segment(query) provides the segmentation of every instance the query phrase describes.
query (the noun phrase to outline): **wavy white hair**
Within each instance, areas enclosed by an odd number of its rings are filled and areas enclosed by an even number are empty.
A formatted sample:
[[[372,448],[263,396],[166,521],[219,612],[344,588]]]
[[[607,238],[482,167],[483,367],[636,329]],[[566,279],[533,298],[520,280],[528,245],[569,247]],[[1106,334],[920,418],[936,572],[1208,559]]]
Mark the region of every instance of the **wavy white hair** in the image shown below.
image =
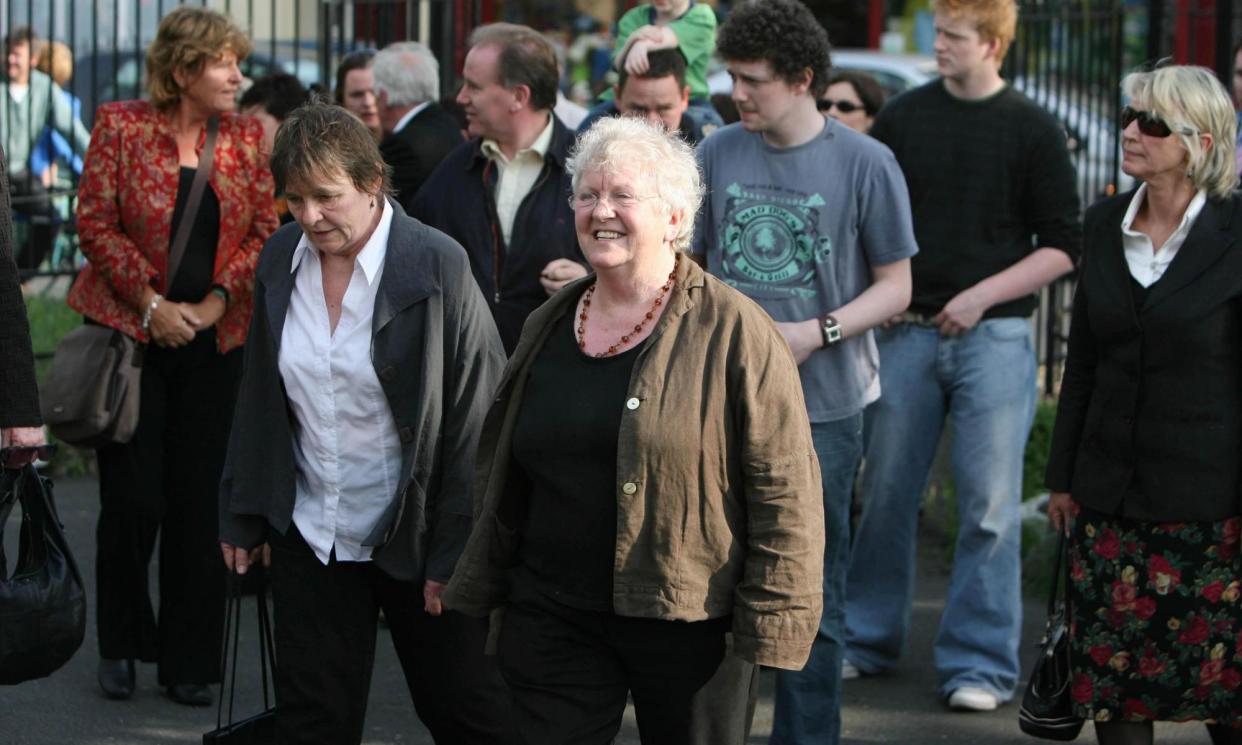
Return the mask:
[[[691,146],[677,135],[668,133],[664,128],[633,117],[606,117],[599,120],[579,138],[566,166],[572,178],[572,188],[576,194],[583,173],[591,170],[614,174],[622,169],[639,175],[648,192],[659,199],[669,214],[681,213],[677,234],[672,241],[674,250],[685,251],[690,245],[696,216],[704,196],[704,187],[698,164]]]
[[[411,106],[427,101],[436,101],[439,97],[439,65],[434,55],[427,46],[419,42],[397,42],[386,47],[377,53],[371,63],[375,92],[383,91],[387,94],[389,106]]]

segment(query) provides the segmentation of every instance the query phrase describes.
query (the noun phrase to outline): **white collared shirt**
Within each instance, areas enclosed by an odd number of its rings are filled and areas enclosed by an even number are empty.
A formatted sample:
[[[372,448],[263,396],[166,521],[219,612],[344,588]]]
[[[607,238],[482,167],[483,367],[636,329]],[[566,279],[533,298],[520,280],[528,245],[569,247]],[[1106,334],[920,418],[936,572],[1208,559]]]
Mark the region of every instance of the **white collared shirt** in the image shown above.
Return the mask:
[[[1206,190],[1200,189],[1187,207],[1178,227],[1159,249],[1154,249],[1152,240],[1147,234],[1133,230],[1132,225],[1147,194],[1147,187],[1144,182],[1137,190],[1121,222],[1122,238],[1125,257],[1132,277],[1143,287],[1149,287],[1163,275],[1186,239],[1196,219],[1206,203]]]
[[[297,476],[293,521],[320,561],[326,565],[335,546],[337,561],[369,561],[373,549],[362,545],[395,496],[400,476],[401,446],[395,422],[373,366],[371,352],[373,311],[384,266],[393,213],[392,207],[384,199],[383,216],[371,237],[355,258],[353,273],[342,301],[341,315],[332,333],[324,292],[321,257],[304,235],[294,251],[291,268],[295,278],[280,344],[279,369],[297,425],[293,440]]]
[[[483,154],[497,166],[498,176],[495,196],[497,212],[506,246],[510,240],[516,215],[521,203],[534,185],[544,165],[544,160],[552,138],[554,117],[550,113],[547,125],[532,145],[517,152],[512,160],[508,159],[494,140],[484,140],[481,147]]]
[[[399,132],[416,116],[431,103],[428,101],[417,105],[409,111],[397,122],[392,131],[395,133]]]

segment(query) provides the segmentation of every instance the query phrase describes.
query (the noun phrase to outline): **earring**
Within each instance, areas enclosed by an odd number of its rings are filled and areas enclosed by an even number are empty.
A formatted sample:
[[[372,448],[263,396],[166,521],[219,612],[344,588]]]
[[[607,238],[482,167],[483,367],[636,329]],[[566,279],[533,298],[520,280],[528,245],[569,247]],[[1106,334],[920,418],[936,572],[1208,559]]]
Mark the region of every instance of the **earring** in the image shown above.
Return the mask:
[[[373,209],[375,208],[375,200],[373,196],[370,203],[370,208]]]

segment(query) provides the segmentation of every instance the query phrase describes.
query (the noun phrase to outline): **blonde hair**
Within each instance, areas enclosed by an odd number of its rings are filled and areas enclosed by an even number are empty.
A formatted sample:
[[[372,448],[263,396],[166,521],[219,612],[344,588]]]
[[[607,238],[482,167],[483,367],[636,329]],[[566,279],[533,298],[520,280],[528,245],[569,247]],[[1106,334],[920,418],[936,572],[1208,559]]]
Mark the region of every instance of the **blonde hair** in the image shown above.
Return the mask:
[[[931,6],[934,13],[942,13],[951,17],[966,17],[974,21],[977,32],[984,41],[997,40],[999,44],[995,60],[998,66],[1002,63],[1016,34],[1018,11],[1015,0],[932,0]]]
[[[40,43],[35,51],[36,60],[35,69],[48,75],[59,86],[63,88],[72,77],[74,65],[73,53],[67,45],[58,41],[49,41]]]
[[[224,14],[203,7],[180,6],[167,14],[161,21],[155,39],[148,48],[146,56],[147,89],[152,103],[158,108],[167,108],[179,102],[182,89],[174,75],[179,72],[193,76],[201,72],[206,64],[226,52],[232,52],[241,60],[251,52],[250,39]]]
[[[1145,72],[1130,73],[1121,82],[1122,91],[1136,107],[1150,111],[1163,120],[1181,141],[1187,152],[1187,176],[1197,189],[1205,189],[1212,198],[1224,198],[1237,187],[1238,175],[1235,154],[1237,123],[1230,97],[1214,74],[1205,67],[1172,65]],[[1211,134],[1213,143],[1207,148],[1202,148],[1201,133]]]
[[[704,188],[697,161],[691,146],[678,136],[667,132],[664,128],[633,117],[606,117],[600,119],[579,138],[565,166],[572,178],[572,190],[576,193],[583,173],[590,170],[615,173],[623,168],[638,175],[662,203],[669,214],[681,213],[677,234],[672,241],[674,250],[681,251],[688,249],[693,233],[695,218],[703,198]]]

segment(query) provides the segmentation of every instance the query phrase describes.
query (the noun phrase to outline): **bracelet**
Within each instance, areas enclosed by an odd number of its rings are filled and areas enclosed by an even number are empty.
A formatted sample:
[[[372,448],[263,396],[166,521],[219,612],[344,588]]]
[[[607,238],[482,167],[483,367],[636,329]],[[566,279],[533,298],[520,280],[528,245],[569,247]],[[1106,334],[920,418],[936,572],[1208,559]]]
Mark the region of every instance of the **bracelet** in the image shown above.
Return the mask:
[[[143,315],[141,327],[144,333],[149,331],[150,324],[153,313],[163,298],[158,292],[154,296],[147,307]]]
[[[227,308],[229,301],[229,293],[225,288],[219,285],[215,285],[210,288],[210,293],[215,295],[221,299],[225,304],[226,308]]]

